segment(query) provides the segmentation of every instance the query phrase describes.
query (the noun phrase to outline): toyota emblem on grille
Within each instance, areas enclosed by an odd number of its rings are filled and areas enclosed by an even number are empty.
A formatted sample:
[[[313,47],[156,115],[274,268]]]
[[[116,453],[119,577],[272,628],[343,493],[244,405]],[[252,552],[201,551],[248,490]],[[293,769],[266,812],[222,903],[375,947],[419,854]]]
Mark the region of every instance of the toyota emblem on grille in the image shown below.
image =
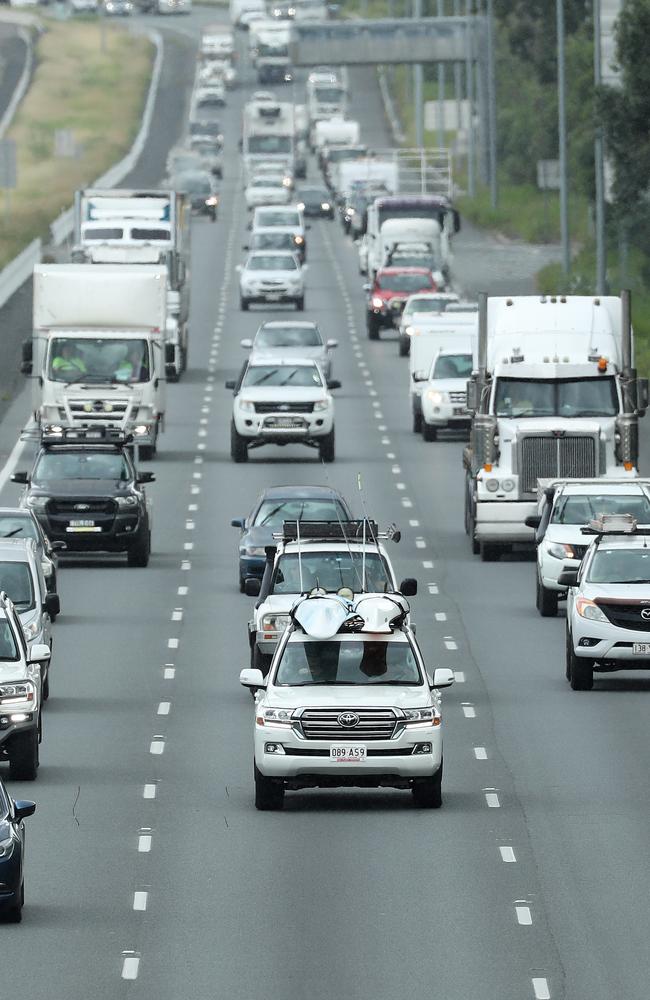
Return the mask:
[[[643,608],[641,611],[641,618],[645,620],[650,620],[650,608]]]
[[[288,411],[290,408],[288,404],[281,404],[277,407],[279,411]]]
[[[345,728],[352,728],[358,725],[360,720],[358,715],[352,712],[345,712],[338,716],[338,724]]]
[[[90,510],[90,505],[84,503],[74,504],[74,510],[77,511],[86,511]]]

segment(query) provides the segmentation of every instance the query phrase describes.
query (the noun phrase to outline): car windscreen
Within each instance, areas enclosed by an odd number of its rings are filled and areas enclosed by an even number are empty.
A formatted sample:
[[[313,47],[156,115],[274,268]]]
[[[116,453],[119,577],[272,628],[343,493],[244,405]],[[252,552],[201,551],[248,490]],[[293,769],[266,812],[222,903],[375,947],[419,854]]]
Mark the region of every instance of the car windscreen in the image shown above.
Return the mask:
[[[78,382],[91,383],[95,382],[140,383],[150,381],[150,359],[148,342],[143,339],[100,339],[65,337],[56,337],[50,343],[48,361],[48,377],[51,381],[70,383]]]
[[[292,139],[288,136],[279,136],[268,135],[264,136],[249,136],[247,143],[247,152],[254,155],[265,154],[287,154],[291,153],[292,145]]]
[[[124,231],[122,227],[101,227],[85,226],[83,232],[83,241],[94,241],[101,242],[111,240],[122,240],[124,236]]]
[[[279,559],[275,570],[272,591],[276,594],[297,594],[311,591],[315,588],[320,588],[330,593],[336,593],[342,589],[348,589],[358,593],[364,590],[370,592],[384,592],[392,588],[388,571],[379,552],[367,551],[365,558],[365,588],[363,584],[364,563],[362,551],[303,552],[300,562],[297,553],[285,553]],[[302,580],[300,563],[302,563]]]
[[[557,380],[546,380],[498,378],[495,394],[495,411],[497,416],[518,418],[551,416],[570,417],[584,417],[615,416],[618,412],[618,401],[614,377],[595,377]]]
[[[459,354],[455,355],[446,355],[437,357],[434,363],[431,378],[448,379],[462,378],[467,379],[471,376],[473,365],[473,359],[471,354]]]
[[[14,637],[8,622],[5,620],[0,620],[0,661],[15,661],[19,659],[18,651]]]
[[[216,137],[220,134],[220,123],[215,120],[207,121],[194,122],[190,124],[190,135],[208,135]]]
[[[34,591],[30,568],[28,562],[4,561],[0,554],[0,591],[4,591],[13,602],[19,612],[32,609],[35,605]]]
[[[326,103],[341,103],[345,98],[345,88],[335,86],[333,87],[316,87],[314,90],[314,95],[317,102]]]
[[[650,545],[646,548],[638,547],[628,549],[618,548],[611,549],[599,548],[593,557],[588,573],[588,582],[594,583],[628,584],[641,583],[650,584]]]
[[[257,227],[271,227],[275,226],[294,227],[298,228],[301,224],[299,214],[294,211],[289,211],[281,209],[261,211],[257,213],[255,219],[255,223]]]
[[[31,516],[0,515],[0,538],[30,538],[35,540],[41,542],[40,536]]]
[[[317,328],[289,326],[279,328],[275,327],[260,330],[255,338],[254,345],[255,349],[264,348],[286,348],[317,347],[322,346],[322,340]]]
[[[302,201],[310,203],[316,203],[329,202],[330,198],[329,194],[325,189],[317,188],[313,188],[311,189],[300,189],[296,194],[296,198],[298,201]]]
[[[182,174],[177,177],[174,184],[175,189],[193,195],[209,196],[212,192],[212,184],[208,175],[200,174]]]
[[[378,276],[377,281],[378,288],[382,290],[406,292],[413,292],[425,288],[430,288],[432,285],[431,277],[427,274],[415,274],[406,273],[402,274],[386,274]]]
[[[250,183],[250,187],[255,188],[285,188],[283,176],[265,175],[254,179]]]
[[[277,232],[279,233],[265,233],[255,234],[253,238],[252,248],[257,249],[293,249],[295,245],[292,233]]]
[[[299,641],[286,643],[273,683],[277,686],[349,685],[398,685],[419,686],[423,684],[423,678],[413,651],[408,643],[361,638],[352,640]]]
[[[246,266],[246,270],[251,271],[277,270],[280,271],[297,270],[297,264],[294,258],[289,255],[258,255],[250,258]]]
[[[294,521],[331,521],[342,522],[347,520],[348,516],[340,502],[332,499],[315,499],[304,498],[287,500],[273,499],[267,499],[261,504],[253,522],[254,526],[265,526],[271,528],[281,529],[285,520]]]
[[[432,298],[432,299],[419,298],[412,301],[407,305],[406,310],[409,314],[429,313],[440,314],[445,311],[447,303],[445,300]]]
[[[284,365],[280,366],[264,365],[252,365],[247,370],[243,380],[242,387],[271,386],[287,386],[309,388],[322,387],[323,383],[318,370],[314,365]]]
[[[65,479],[127,481],[132,477],[125,456],[118,452],[84,451],[70,451],[62,450],[45,452],[38,459],[33,475],[33,481],[40,483]]]
[[[592,495],[564,495],[560,497],[554,507],[551,519],[553,524],[585,525],[602,514],[628,514],[635,518],[638,524],[650,524],[650,502],[646,494],[620,495],[603,495],[596,493]]]

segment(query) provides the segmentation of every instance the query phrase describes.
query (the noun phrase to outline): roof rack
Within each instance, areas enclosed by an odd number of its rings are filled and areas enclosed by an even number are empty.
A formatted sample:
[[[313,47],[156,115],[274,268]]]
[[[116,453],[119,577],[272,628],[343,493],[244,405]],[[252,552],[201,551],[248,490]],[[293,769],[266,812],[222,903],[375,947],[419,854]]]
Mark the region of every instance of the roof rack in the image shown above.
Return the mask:
[[[128,444],[133,440],[133,435],[118,428],[105,425],[94,425],[90,427],[71,427],[60,425],[48,425],[41,428],[41,443],[44,447],[69,444],[73,445],[86,444],[107,444],[121,446]]]
[[[602,514],[591,520],[583,530],[583,534],[591,534],[602,537],[609,536],[621,536],[650,535],[650,529],[639,529],[637,520],[631,514]]]
[[[379,531],[377,521],[366,519],[356,520],[317,521],[301,520],[284,520],[282,532],[272,533],[275,539],[285,542],[308,540],[358,542],[389,539],[397,543],[401,537],[401,533],[394,524],[384,531]]]

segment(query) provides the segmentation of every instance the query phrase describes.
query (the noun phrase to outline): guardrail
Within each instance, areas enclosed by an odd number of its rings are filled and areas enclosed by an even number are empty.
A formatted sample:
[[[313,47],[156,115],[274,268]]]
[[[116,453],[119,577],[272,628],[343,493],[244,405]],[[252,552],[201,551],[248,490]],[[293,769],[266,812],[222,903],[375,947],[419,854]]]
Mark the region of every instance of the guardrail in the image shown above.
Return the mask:
[[[139,132],[130,150],[122,160],[115,164],[101,177],[92,184],[93,187],[113,187],[120,183],[134,167],[143,150],[148,138],[162,67],[163,45],[161,34],[155,30],[146,32],[156,49],[156,54],[150,83]],[[39,238],[32,242],[0,272],[0,309],[8,300],[32,274],[35,264],[40,262],[42,243]],[[61,213],[50,226],[51,242],[58,247],[70,234],[73,227],[73,209],[70,208]]]

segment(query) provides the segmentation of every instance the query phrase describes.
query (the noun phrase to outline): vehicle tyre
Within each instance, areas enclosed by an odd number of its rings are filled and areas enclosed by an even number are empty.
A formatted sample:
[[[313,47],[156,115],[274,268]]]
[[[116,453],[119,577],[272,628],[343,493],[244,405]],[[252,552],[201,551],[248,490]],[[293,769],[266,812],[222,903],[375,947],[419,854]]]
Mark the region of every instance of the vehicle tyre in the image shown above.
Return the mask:
[[[279,810],[283,808],[284,800],[284,787],[281,781],[266,777],[259,771],[256,765],[254,765],[255,795],[255,805],[256,809],[264,811]]]
[[[321,461],[328,463],[335,461],[335,433],[333,428],[330,432],[319,441],[319,457]]]
[[[577,691],[588,691],[593,689],[593,660],[580,658],[575,655],[572,638],[567,628],[567,672],[572,690]]]
[[[379,324],[371,317],[367,317],[367,329],[368,339],[373,340],[379,340]]]
[[[150,461],[154,458],[155,450],[155,445],[138,445],[138,457],[139,461]]]
[[[243,311],[248,311],[249,307],[249,303],[247,299],[240,297],[240,309]]]
[[[240,572],[239,579],[239,592],[244,594],[245,590],[245,577],[243,577]]]
[[[422,419],[422,436],[424,441],[428,442],[432,442],[437,440],[437,427],[428,424]]]
[[[248,461],[248,447],[245,438],[238,433],[233,421],[231,424],[231,457],[234,462],[240,463]]]
[[[413,402],[412,409],[412,429],[414,433],[422,433],[422,414],[420,409]]]
[[[304,299],[304,295],[295,300],[295,306],[297,311],[304,311],[305,302]]]
[[[422,808],[429,808],[436,809],[441,807],[442,803],[442,781],[443,767],[442,762],[436,774],[429,778],[424,778],[414,779],[412,789],[413,797],[416,805]]]
[[[9,923],[20,923],[22,920],[22,914],[24,903],[24,879],[21,884],[19,901],[6,911],[6,918]]]
[[[178,368],[174,368],[174,370],[171,374],[167,374],[166,379],[168,383],[177,383],[180,377],[180,373]]]
[[[57,572],[54,568],[47,584],[47,593],[57,593]],[[57,616],[50,614],[51,621],[54,622]]]
[[[10,773],[12,780],[32,781],[36,779],[39,765],[39,732],[35,729],[29,732],[18,733],[13,738],[9,749]]]
[[[48,668],[44,678],[42,682],[42,697],[44,702],[48,700],[50,693],[49,674],[50,668],[48,662]]]
[[[138,567],[142,568],[147,567],[149,561],[151,550],[151,533],[147,524],[134,545],[131,546],[127,552],[127,562],[129,567]]]
[[[539,572],[536,573],[536,606],[539,612],[542,617],[553,617],[557,616],[558,610],[558,593],[543,586],[539,577]]]
[[[180,372],[183,373],[187,370],[188,360],[188,347],[185,343],[185,345],[181,346],[180,353]]]
[[[253,647],[252,656],[252,665],[253,669],[259,669],[265,678],[268,674],[272,659],[272,654],[265,654],[261,652],[256,643]]]
[[[398,343],[398,352],[400,357],[406,357],[410,355],[410,338],[404,335],[400,335]]]
[[[470,537],[472,550],[473,555],[478,555],[480,551],[480,544],[476,537],[475,507],[470,478],[466,476],[465,505],[465,532]]]
[[[499,546],[493,543],[480,542],[480,556],[482,562],[495,562],[500,560],[501,550]]]

